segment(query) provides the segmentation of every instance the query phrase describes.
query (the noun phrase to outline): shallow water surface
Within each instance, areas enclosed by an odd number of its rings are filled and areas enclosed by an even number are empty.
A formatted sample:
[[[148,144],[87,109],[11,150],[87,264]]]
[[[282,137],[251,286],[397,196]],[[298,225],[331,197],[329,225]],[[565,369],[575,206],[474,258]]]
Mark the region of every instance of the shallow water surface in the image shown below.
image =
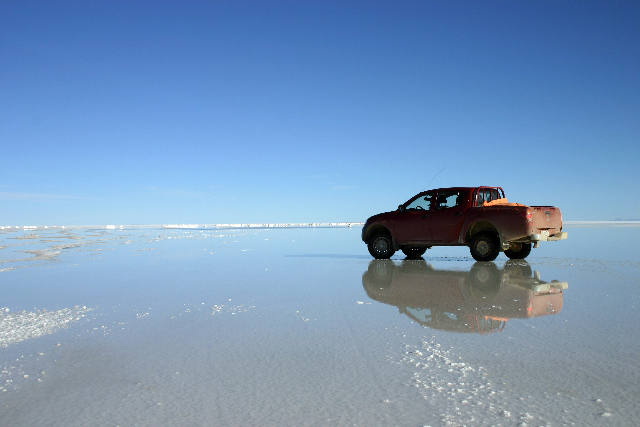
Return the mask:
[[[0,231],[0,416],[0,426],[84,426],[88,425],[137,426],[330,426],[635,426],[640,415],[640,313],[640,260],[636,248],[640,227],[567,227],[568,241],[542,243],[525,262],[508,261],[502,254],[494,263],[475,263],[465,248],[434,248],[420,260],[405,260],[400,252],[388,261],[373,261],[360,240],[360,228],[204,229],[45,229]]]

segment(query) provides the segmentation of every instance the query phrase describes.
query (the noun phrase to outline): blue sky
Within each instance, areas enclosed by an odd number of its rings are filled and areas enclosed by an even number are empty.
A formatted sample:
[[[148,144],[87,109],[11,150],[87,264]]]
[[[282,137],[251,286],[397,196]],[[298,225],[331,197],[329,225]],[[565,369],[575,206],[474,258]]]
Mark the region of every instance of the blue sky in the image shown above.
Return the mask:
[[[560,206],[565,220],[600,220],[640,218],[640,2],[540,1],[321,1],[137,1],[4,1],[0,5],[0,225],[50,225],[363,221],[372,214],[392,209],[421,190],[440,187],[489,185],[502,186],[511,202]]]

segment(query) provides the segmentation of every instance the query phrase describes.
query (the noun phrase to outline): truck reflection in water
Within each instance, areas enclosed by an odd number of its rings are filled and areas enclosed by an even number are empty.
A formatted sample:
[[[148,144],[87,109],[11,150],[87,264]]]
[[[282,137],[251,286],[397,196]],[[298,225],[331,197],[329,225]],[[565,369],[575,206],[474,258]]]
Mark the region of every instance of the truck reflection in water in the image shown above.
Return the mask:
[[[569,287],[566,282],[553,281],[548,283],[540,280],[538,272],[533,273],[527,261],[507,261],[501,270],[494,262],[476,262],[469,271],[451,270],[437,270],[423,260],[406,260],[399,263],[389,260],[373,260],[362,278],[363,286],[369,297],[377,301],[396,306],[414,321],[426,327],[448,331],[485,334],[502,331],[510,318],[530,318],[559,313],[563,302],[563,291]]]

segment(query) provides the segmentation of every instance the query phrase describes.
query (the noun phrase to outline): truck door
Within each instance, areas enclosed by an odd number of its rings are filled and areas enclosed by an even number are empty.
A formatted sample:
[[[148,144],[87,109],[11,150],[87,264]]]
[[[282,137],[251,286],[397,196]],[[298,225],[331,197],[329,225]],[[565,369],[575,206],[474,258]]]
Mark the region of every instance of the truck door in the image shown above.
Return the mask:
[[[404,209],[398,213],[395,229],[396,239],[400,244],[405,244],[430,241],[430,224],[431,220],[430,215],[432,211],[430,209],[433,198],[433,191],[421,194],[404,205]]]
[[[461,228],[465,218],[464,212],[466,205],[465,201],[467,197],[466,191],[460,190],[447,190],[438,192],[431,211],[431,240],[435,242],[444,243],[453,243],[457,242]]]

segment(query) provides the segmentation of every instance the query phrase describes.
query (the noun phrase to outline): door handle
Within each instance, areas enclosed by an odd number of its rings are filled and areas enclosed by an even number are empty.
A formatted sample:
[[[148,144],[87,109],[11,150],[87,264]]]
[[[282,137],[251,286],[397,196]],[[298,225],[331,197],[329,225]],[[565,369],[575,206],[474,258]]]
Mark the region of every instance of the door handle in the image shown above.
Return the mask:
[[[426,215],[421,216],[422,219],[430,217],[429,216],[429,214],[424,214]]]
[[[455,216],[463,215],[462,214],[462,212],[457,212],[452,214]]]

